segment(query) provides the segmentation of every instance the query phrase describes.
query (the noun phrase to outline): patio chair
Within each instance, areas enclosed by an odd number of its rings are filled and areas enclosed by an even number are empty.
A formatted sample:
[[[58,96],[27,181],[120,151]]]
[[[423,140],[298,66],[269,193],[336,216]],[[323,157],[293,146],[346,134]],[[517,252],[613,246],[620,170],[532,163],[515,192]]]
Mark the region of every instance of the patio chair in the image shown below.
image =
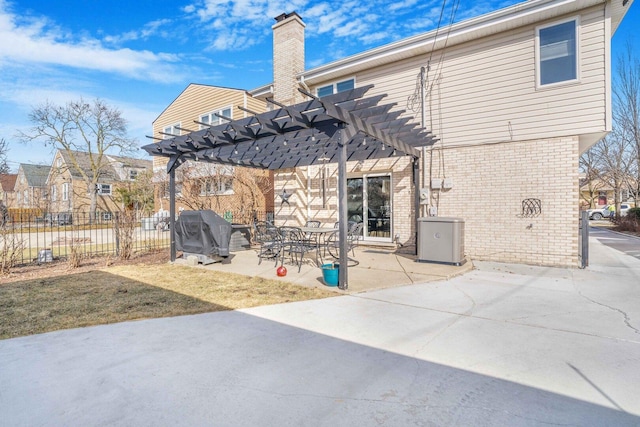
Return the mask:
[[[355,257],[355,253],[354,248],[362,238],[363,222],[353,223],[349,228],[347,235],[346,249]],[[341,248],[338,229],[329,235],[326,242],[326,246],[327,250],[332,257],[336,259],[340,259],[340,252]],[[353,258],[349,258],[349,261],[353,262],[356,266],[359,262]]]
[[[305,227],[312,228],[319,228],[321,224],[321,222],[316,220],[309,220],[305,222]]]
[[[254,242],[260,245],[258,253],[259,265],[260,265],[263,258],[270,258],[275,259],[275,265],[277,266],[280,255],[282,255],[284,247],[282,237],[278,231],[278,229],[274,227],[269,223],[264,221],[258,221],[253,224],[254,232]]]
[[[316,251],[316,263],[318,262],[317,245],[315,241],[310,239],[299,227],[288,227],[284,226],[279,228],[279,233],[281,236],[284,249],[282,256],[284,257],[287,251],[293,263],[295,256],[295,261],[299,268],[298,271],[300,273],[304,255],[309,252]]]

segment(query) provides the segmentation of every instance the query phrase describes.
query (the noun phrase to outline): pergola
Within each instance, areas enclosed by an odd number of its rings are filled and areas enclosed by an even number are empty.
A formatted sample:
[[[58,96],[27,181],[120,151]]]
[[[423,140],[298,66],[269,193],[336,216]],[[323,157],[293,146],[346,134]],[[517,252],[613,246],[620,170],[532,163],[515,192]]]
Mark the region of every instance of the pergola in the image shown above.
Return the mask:
[[[201,161],[229,165],[275,170],[330,163],[338,163],[338,193],[339,239],[342,245],[339,262],[341,266],[347,266],[347,252],[344,248],[347,240],[347,162],[403,156],[411,156],[413,164],[413,182],[416,189],[419,185],[419,168],[420,148],[434,144],[436,140],[431,133],[412,122],[413,117],[401,117],[404,111],[391,111],[395,103],[381,103],[387,94],[363,97],[374,85],[370,85],[320,98],[300,89],[310,100],[289,106],[267,99],[275,108],[265,113],[257,113],[242,107],[237,107],[252,115],[236,121],[218,114],[226,123],[213,126],[196,122],[207,127],[197,131],[188,131],[185,135],[173,136],[143,147],[150,155],[170,158],[166,167],[169,175],[170,200],[171,260],[175,262],[176,255],[175,240],[175,169],[188,160]],[[339,268],[339,287],[345,290],[348,286],[348,268]],[[419,195],[415,190],[416,217],[419,210]]]

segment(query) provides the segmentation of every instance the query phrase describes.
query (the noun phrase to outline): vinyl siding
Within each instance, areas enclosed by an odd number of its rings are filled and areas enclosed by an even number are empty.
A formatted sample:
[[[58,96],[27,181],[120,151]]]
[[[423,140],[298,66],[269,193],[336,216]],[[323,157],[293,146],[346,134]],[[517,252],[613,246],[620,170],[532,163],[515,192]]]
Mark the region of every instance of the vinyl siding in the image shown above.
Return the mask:
[[[356,76],[357,86],[375,85],[368,95],[387,93],[389,101],[398,103],[398,109],[404,109],[419,122],[421,114],[419,104],[409,105],[408,100],[419,88],[420,67],[428,64],[431,56],[428,84],[431,88],[426,101],[427,126],[448,145],[463,145],[502,141],[521,141],[601,132],[606,130],[606,49],[608,42],[605,31],[604,5],[585,10],[579,17],[579,81],[552,87],[536,88],[535,34],[537,26],[549,24],[579,15],[569,15],[448,48],[443,56],[441,51],[360,72]],[[320,82],[315,87],[323,86],[326,82]]]
[[[237,107],[242,106],[256,112],[263,112],[267,110],[264,101],[252,98],[242,90],[195,84],[190,84],[159,116],[153,123],[153,135],[158,138],[163,138],[162,132],[164,128],[179,123],[181,128],[193,130],[199,130],[199,125],[193,121],[199,121],[201,115],[232,106],[232,119],[246,118],[248,114]],[[167,158],[154,157],[154,169],[158,169],[167,163]]]

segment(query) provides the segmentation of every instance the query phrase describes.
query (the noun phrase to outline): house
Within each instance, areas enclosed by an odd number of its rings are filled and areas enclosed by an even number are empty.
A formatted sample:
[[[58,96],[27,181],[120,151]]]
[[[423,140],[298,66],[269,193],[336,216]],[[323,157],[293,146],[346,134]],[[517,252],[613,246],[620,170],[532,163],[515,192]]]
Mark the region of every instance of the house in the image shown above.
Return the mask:
[[[15,185],[15,204],[14,208],[25,209],[37,209],[42,210],[46,208],[47,200],[47,196],[46,183],[50,168],[49,166],[28,164],[20,164],[17,175]]]
[[[138,175],[145,171],[150,171],[152,167],[152,161],[104,154],[103,167],[98,171],[95,165],[97,163],[96,154],[80,151],[58,150],[54,155],[47,179],[48,195],[47,212],[58,214],[88,215],[90,211],[91,191],[96,192],[96,214],[104,219],[110,219],[113,212],[121,210],[120,203],[114,198],[116,188],[127,183],[135,180]],[[89,188],[88,183],[92,181],[94,173],[98,173],[99,177],[96,188]]]
[[[233,221],[247,222],[255,215],[263,217],[266,212],[273,212],[273,181],[271,172],[234,166],[205,163],[188,162],[181,166],[176,179],[177,193],[177,209],[211,209]],[[247,117],[251,112],[262,112],[267,109],[264,101],[253,98],[244,90],[199,84],[189,84],[184,90],[153,122],[153,134],[155,139],[160,140],[213,126],[234,119]],[[169,190],[166,169],[167,159],[156,157],[153,161],[155,192],[155,206],[157,210],[169,210]]]
[[[408,116],[420,117],[423,124],[439,141],[422,151],[420,166],[420,189],[411,185],[413,171],[409,156],[347,163],[349,217],[364,221],[364,241],[376,243],[414,243],[416,234],[416,216],[460,217],[465,221],[464,248],[472,259],[560,266],[579,265],[579,155],[611,131],[611,38],[633,0],[531,0],[440,29],[411,37],[307,70],[304,69],[304,21],[295,12],[278,16],[273,27],[273,82],[248,92],[260,100],[270,97],[288,106],[308,99],[298,88],[320,97],[373,84],[368,95],[384,95]],[[328,164],[276,171],[274,177],[275,194],[291,193],[287,203],[276,207],[277,224],[298,225],[315,218],[329,224],[337,218],[336,165]],[[417,213],[413,202],[419,195],[421,207]]]
[[[581,176],[580,185],[580,205],[582,209],[596,208],[611,204],[615,204],[616,199],[615,191],[612,185],[606,180],[597,177],[589,180]],[[623,184],[618,197],[620,203],[627,203],[635,206],[634,190],[637,186],[633,177],[629,176]]]
[[[15,185],[17,177],[17,174],[0,174],[0,201],[5,208],[14,206],[15,202]]]

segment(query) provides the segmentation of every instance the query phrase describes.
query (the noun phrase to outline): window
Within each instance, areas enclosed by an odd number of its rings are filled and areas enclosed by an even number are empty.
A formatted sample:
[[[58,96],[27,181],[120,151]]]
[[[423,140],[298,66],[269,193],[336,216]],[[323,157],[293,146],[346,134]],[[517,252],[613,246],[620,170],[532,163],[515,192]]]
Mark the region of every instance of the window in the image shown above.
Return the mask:
[[[200,129],[225,123],[227,121],[215,115],[218,114],[232,119],[232,111],[231,106],[223,109],[214,111],[200,116],[200,122],[207,124],[205,125],[200,124]]]
[[[138,174],[138,171],[136,170],[131,169],[130,171],[129,169],[129,179],[131,180],[135,180]]]
[[[227,176],[213,176],[202,181],[200,185],[200,196],[219,195],[229,195],[233,194],[233,182],[231,177]]]
[[[165,198],[169,198],[170,196],[170,189],[169,184],[166,180],[162,182],[158,183],[159,188],[158,193],[160,197]],[[182,191],[182,182],[176,182],[175,185],[175,194],[177,195],[181,195]]]
[[[65,201],[69,200],[69,183],[63,183],[62,186],[62,200]]]
[[[345,91],[354,89],[355,85],[355,79],[351,79],[333,83],[329,85],[324,86],[317,88],[317,96],[321,97]]]
[[[62,160],[61,158],[57,158],[56,163],[56,165],[59,169],[62,165]]]
[[[177,128],[180,127],[180,123],[178,123],[173,125],[165,127],[163,130],[163,139],[167,139],[171,138],[171,135],[175,135],[177,136],[181,134],[180,130]]]
[[[578,80],[578,29],[579,27],[577,19],[572,20],[549,26],[537,28],[536,41],[538,64],[537,76],[538,80],[538,86],[541,86],[564,82],[573,81]]]
[[[25,206],[28,206],[29,204],[29,197],[28,190],[24,190],[23,195],[23,201]]]
[[[111,185],[109,184],[96,184],[96,186],[97,194],[102,195],[111,195]]]
[[[57,187],[54,185],[52,185],[51,188],[51,201],[54,202],[57,200]]]

